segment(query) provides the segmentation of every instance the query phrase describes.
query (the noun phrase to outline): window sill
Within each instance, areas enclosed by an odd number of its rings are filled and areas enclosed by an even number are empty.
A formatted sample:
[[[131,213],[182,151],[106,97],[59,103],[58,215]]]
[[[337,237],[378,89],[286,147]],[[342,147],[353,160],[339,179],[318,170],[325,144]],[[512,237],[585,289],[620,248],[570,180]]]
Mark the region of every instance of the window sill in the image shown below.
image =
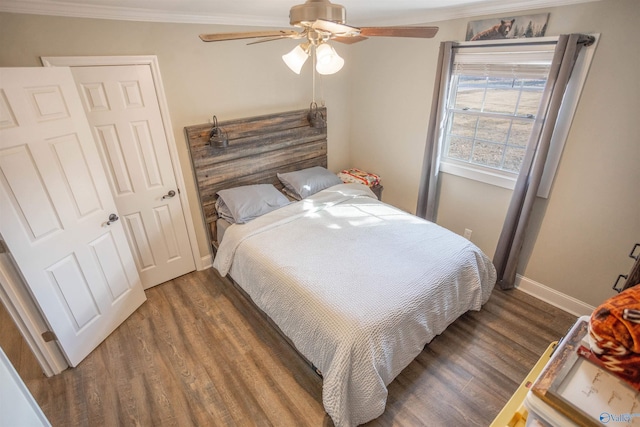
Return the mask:
[[[478,167],[469,166],[453,163],[446,162],[442,161],[440,164],[440,171],[446,173],[500,187],[507,189],[513,190],[516,182],[516,175],[510,176]]]

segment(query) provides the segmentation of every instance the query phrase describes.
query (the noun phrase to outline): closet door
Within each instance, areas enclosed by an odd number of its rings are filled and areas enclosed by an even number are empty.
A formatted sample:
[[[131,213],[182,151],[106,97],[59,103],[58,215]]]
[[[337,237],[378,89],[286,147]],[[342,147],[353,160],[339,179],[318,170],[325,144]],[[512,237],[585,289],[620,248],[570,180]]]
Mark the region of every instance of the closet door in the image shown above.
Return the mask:
[[[116,205],[121,215],[130,246],[145,289],[167,281],[194,270],[195,266],[182,205],[172,165],[150,67],[145,65],[79,67],[71,68],[90,125],[95,136]]]
[[[75,366],[144,302],[146,298],[106,177],[69,68],[0,68],[0,230],[34,298],[71,366]]]

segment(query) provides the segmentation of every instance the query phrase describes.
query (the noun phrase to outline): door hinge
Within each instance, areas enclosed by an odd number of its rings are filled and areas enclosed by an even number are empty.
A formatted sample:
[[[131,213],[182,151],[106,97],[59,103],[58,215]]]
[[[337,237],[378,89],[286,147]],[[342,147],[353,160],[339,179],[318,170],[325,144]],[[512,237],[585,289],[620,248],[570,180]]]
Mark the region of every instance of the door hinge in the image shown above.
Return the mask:
[[[54,332],[50,331],[46,331],[41,334],[41,335],[43,339],[45,342],[49,342],[57,340],[57,337]]]

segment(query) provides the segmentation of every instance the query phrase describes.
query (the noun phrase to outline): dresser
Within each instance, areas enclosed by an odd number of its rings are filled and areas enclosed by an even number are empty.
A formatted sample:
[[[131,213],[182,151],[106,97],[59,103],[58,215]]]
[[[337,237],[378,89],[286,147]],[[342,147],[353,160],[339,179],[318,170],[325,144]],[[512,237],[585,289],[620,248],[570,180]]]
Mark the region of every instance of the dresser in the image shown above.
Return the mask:
[[[588,334],[589,315],[578,319],[567,334],[556,347],[551,344],[511,399],[492,423],[492,427],[517,426],[549,427],[592,426],[610,425],[617,427],[640,426],[640,393],[623,380],[579,355],[580,348],[589,349]]]

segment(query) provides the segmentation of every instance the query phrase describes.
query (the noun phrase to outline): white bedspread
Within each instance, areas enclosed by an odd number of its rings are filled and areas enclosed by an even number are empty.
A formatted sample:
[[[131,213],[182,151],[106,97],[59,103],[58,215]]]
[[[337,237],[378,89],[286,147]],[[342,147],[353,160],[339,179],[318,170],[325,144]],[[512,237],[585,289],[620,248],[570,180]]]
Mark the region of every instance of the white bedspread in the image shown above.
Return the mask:
[[[364,423],[383,414],[387,398],[387,385],[421,352],[426,344],[467,310],[478,310],[488,299],[496,279],[495,270],[490,260],[471,242],[437,225],[411,215],[378,201],[368,188],[359,184],[346,184],[332,187],[300,202],[286,206],[243,225],[233,225],[227,230],[213,265],[223,275],[229,274],[274,321],[292,341],[300,352],[323,372],[323,406],[338,427]]]

